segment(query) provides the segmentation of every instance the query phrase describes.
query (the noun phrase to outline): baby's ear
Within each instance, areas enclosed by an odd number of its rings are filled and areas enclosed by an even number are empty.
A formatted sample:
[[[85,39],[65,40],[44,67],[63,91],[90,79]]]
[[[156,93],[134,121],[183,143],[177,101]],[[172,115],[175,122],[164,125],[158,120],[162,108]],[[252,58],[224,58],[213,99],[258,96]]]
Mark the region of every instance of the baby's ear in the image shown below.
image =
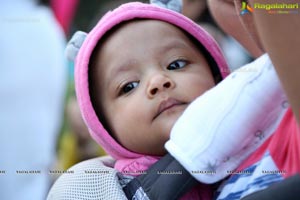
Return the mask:
[[[88,34],[82,31],[78,31],[74,33],[74,34],[68,43],[65,50],[65,54],[68,60],[73,61],[74,61],[79,51],[79,50],[83,43],[87,35]]]
[[[150,0],[150,3],[156,5],[160,7],[166,8],[180,13],[182,12],[182,0]]]

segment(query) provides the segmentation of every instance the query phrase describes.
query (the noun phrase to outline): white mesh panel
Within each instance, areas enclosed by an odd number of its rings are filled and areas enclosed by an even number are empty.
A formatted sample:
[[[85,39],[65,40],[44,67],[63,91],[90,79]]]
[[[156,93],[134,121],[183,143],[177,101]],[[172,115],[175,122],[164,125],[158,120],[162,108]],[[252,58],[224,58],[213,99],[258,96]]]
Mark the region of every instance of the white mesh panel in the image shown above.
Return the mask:
[[[102,158],[96,158],[94,159],[88,160],[75,165],[68,170],[69,172],[73,171],[73,173],[66,173],[60,176],[54,184],[51,189],[48,195],[47,200],[118,200],[127,199],[119,183],[117,175],[117,171],[112,168],[104,166]]]

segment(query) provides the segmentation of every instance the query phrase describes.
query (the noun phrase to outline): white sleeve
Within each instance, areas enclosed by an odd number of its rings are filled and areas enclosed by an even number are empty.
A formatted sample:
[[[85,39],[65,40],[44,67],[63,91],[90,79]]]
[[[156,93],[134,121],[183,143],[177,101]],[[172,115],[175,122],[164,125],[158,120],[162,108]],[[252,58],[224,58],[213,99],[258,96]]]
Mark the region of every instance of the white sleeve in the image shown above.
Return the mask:
[[[264,55],[255,61],[237,70],[215,87],[193,101],[178,120],[172,129],[170,137],[165,146],[169,153],[173,156],[199,181],[205,183],[213,183],[218,181],[229,175],[229,171],[235,169],[274,132],[287,108],[287,100],[272,64],[268,55]]]

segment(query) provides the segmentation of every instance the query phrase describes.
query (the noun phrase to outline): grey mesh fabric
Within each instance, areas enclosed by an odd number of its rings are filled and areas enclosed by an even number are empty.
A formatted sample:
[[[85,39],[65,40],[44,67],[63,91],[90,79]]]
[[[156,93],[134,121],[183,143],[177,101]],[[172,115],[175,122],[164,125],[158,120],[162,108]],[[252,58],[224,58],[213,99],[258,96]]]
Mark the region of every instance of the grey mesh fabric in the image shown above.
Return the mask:
[[[65,173],[60,176],[54,184],[50,190],[48,194],[47,200],[120,200],[127,199],[123,191],[119,181],[119,176],[117,171],[112,168],[113,164],[113,160],[107,157],[101,157],[99,158],[91,159],[77,164],[66,171],[73,173]]]

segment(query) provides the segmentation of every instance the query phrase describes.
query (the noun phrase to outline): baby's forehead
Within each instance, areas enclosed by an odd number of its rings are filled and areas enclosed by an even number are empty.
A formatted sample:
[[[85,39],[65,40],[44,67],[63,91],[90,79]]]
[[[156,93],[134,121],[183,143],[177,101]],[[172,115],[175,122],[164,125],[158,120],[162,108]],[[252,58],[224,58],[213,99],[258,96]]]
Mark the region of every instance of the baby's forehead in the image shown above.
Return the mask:
[[[133,46],[138,46],[143,47],[147,45],[149,46],[149,39],[153,42],[150,45],[155,45],[162,48],[167,50],[176,47],[182,47],[185,45],[186,48],[188,48],[196,42],[191,38],[193,37],[180,28],[172,24],[162,21],[158,20],[142,19],[136,19],[121,23],[114,27],[104,35],[98,43],[96,47],[93,52],[92,60],[96,58],[101,54],[106,54],[113,58],[113,56],[121,51],[125,54],[132,50],[131,48],[123,49],[123,46],[130,44]],[[101,58],[97,60],[101,63]]]

